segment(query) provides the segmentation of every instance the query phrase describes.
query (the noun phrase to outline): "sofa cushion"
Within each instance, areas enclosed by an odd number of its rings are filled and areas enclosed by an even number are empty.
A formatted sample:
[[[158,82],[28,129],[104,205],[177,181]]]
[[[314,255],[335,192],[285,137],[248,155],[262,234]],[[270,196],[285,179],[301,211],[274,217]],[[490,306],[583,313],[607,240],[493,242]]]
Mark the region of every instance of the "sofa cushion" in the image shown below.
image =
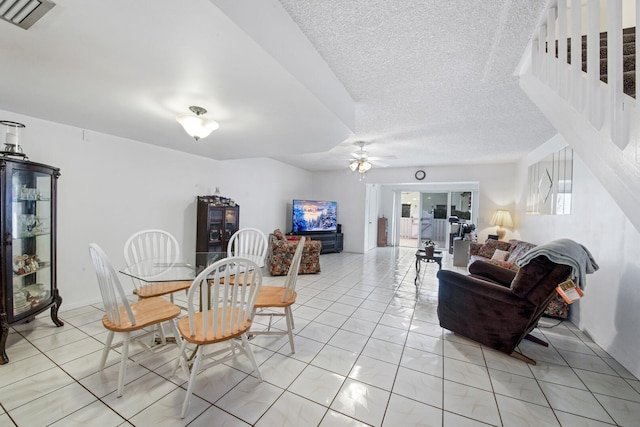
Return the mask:
[[[530,250],[537,246],[535,244],[519,240],[513,239],[509,241],[509,246],[510,244],[509,250],[510,254],[506,261],[514,263]]]
[[[486,258],[491,259],[496,249],[505,250],[509,250],[510,246],[511,246],[509,242],[505,242],[491,239],[488,239],[478,250],[476,255]]]
[[[493,256],[490,258],[494,260],[505,261],[508,256],[509,256],[509,252],[504,250],[496,249],[494,252]]]
[[[276,238],[276,239],[280,240],[284,240],[284,234],[282,233],[280,229],[275,229],[273,233],[273,234]]]
[[[469,261],[469,265],[475,262],[483,262],[490,263],[494,265],[512,270],[516,272],[519,268],[515,262],[511,262],[492,259],[483,257],[476,255],[472,255]]]

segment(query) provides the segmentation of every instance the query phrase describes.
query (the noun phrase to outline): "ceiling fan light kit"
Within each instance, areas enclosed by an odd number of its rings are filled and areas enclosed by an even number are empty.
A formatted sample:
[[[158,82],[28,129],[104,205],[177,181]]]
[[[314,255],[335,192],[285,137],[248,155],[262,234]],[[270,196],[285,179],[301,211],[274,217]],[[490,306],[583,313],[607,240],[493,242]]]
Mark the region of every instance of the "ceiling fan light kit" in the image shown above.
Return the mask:
[[[198,106],[188,107],[193,114],[186,113],[178,115],[176,119],[183,127],[185,131],[197,141],[202,138],[207,137],[210,133],[219,128],[219,124],[214,120],[203,117],[207,112],[207,110]]]
[[[354,172],[360,173],[359,180],[363,180],[366,172],[370,170],[372,166],[368,159],[368,153],[363,150],[365,143],[361,141],[353,143],[361,148],[359,151],[351,154],[356,158],[349,165],[349,169]]]
[[[368,161],[364,160],[354,160],[349,166],[350,170],[355,172],[356,171],[360,173],[364,173],[371,169],[372,165]]]

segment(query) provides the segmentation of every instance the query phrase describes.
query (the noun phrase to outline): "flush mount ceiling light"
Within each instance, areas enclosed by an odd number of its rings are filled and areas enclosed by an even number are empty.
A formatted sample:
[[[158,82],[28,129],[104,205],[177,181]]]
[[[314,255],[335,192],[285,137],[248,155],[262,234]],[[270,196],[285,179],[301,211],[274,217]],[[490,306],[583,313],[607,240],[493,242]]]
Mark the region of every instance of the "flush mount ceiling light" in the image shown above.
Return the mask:
[[[29,28],[56,5],[54,3],[48,0],[0,0],[0,18],[8,22],[18,26],[26,30]]]
[[[206,119],[203,115],[207,113],[207,110],[198,106],[188,107],[193,114],[186,113],[178,115],[176,119],[183,127],[187,133],[197,141],[201,138],[207,137],[210,133],[219,128],[219,124],[215,121],[210,119]]]

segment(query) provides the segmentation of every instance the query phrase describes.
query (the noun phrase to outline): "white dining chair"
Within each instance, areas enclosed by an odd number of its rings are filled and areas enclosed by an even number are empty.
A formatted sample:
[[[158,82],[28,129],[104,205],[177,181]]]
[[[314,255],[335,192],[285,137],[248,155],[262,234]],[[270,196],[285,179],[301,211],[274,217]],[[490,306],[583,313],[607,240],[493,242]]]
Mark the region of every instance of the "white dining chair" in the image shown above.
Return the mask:
[[[304,235],[299,240],[293,257],[283,286],[262,286],[258,295],[254,308],[254,316],[267,316],[269,319],[266,329],[260,330],[255,329],[259,326],[255,321],[255,317],[251,327],[250,335],[288,335],[291,351],[291,353],[295,353],[294,340],[293,334],[294,324],[293,316],[291,307],[296,302],[297,294],[295,290],[305,241]],[[287,330],[285,331],[272,329],[272,321],[274,316],[281,317],[285,317]]]
[[[215,262],[203,270],[196,278],[189,289],[187,299],[188,316],[181,318],[178,323],[178,328],[183,340],[179,356],[173,371],[173,375],[181,364],[185,371],[191,369],[185,398],[180,417],[184,418],[193,390],[198,373],[212,366],[224,363],[242,354],[247,356],[253,367],[260,382],[262,377],[246,333],[251,325],[254,304],[262,283],[262,272],[255,262],[246,258],[231,257]],[[187,354],[187,344],[196,345],[194,353]],[[203,364],[204,359],[210,359],[208,363]],[[229,344],[221,348],[221,343]]]
[[[105,313],[102,320],[104,327],[109,331],[99,364],[99,371],[103,370],[109,351],[121,347],[120,367],[118,380],[117,397],[122,396],[129,353],[129,344],[134,341],[153,356],[174,349],[171,345],[149,345],[146,338],[154,334],[154,328],[147,330],[143,329],[169,321],[172,324],[178,347],[181,343],[177,329],[176,320],[182,309],[162,297],[145,298],[132,303],[129,302],[116,273],[107,256],[97,244],[93,243],[89,245],[89,252],[97,277],[103,301]],[[122,334],[122,341],[112,344],[115,333]],[[136,363],[140,363],[143,359],[138,359]]]
[[[138,270],[146,267],[152,267],[151,263],[144,264],[144,260],[153,260],[157,263],[164,263],[168,267],[180,261],[180,249],[176,238],[167,231],[156,229],[149,229],[137,232],[128,239],[124,246],[124,258],[128,267],[136,266]],[[153,276],[158,274],[157,267],[153,270],[149,272],[149,281],[145,282],[132,278],[135,287],[134,292],[139,298],[146,298],[167,295],[173,303],[173,293],[180,291],[187,291],[192,281],[157,282],[153,282]],[[141,276],[145,275],[145,271],[135,271]]]
[[[242,228],[232,235],[227,246],[227,254],[229,257],[234,256],[247,258],[253,260],[260,267],[264,267],[268,249],[268,240],[266,236],[261,230],[254,228]]]

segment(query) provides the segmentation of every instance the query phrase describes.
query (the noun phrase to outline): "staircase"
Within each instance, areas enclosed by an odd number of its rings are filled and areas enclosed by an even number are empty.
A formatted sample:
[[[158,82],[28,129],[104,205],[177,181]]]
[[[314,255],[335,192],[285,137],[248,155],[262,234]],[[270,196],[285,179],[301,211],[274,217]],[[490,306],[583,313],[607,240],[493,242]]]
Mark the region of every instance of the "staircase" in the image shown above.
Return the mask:
[[[606,189],[636,229],[640,230],[640,98],[636,92],[636,82],[640,77],[640,70],[636,69],[636,42],[640,37],[640,0],[590,0],[586,1],[548,0],[548,5],[517,70],[520,86],[523,90]],[[635,4],[635,13],[630,14],[629,2]],[[571,45],[582,48],[571,50]]]
[[[623,44],[622,48],[623,58],[623,92],[630,97],[636,98],[635,81],[636,57],[635,28],[627,28],[623,30]],[[599,72],[601,81],[607,83],[608,79],[607,70],[607,32],[601,32],[599,41],[600,49],[600,68]],[[587,73],[587,37],[582,35],[582,56],[582,71]],[[571,65],[571,38],[567,39],[567,63]],[[555,54],[557,59],[559,50],[557,41],[555,42],[556,48]]]

